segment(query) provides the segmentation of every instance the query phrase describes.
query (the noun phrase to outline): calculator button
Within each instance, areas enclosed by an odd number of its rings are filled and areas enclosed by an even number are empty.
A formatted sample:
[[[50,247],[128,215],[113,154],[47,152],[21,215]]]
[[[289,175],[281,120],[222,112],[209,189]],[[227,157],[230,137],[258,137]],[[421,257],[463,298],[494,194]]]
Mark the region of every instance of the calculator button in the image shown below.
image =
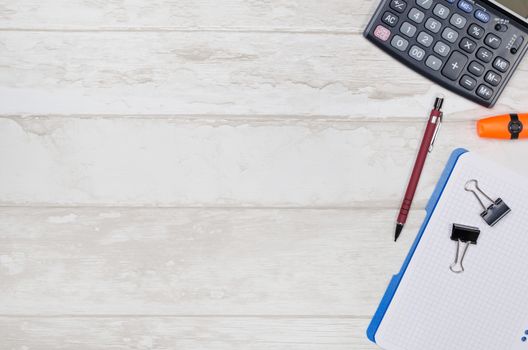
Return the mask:
[[[471,53],[475,51],[476,47],[476,43],[468,38],[463,38],[460,43],[459,47],[468,53]]]
[[[486,100],[488,100],[492,97],[493,93],[493,90],[489,87],[485,85],[480,85],[477,91],[477,95],[481,97]]]
[[[412,8],[409,13],[408,15],[409,19],[410,19],[417,23],[422,23],[424,19],[425,15],[424,13],[416,8]]]
[[[473,5],[470,3],[464,0],[460,0],[462,1],[459,1],[458,6],[461,10],[467,13],[471,13],[473,10]]]
[[[510,65],[510,62],[501,57],[497,57],[494,61],[493,63],[493,67],[503,73],[507,71]]]
[[[440,22],[432,18],[429,18],[426,22],[424,27],[434,33],[438,33],[440,30],[442,26]]]
[[[436,71],[440,70],[441,67],[443,62],[438,58],[432,55],[431,55],[427,58],[426,62],[426,66]]]
[[[397,23],[399,19],[399,17],[390,12],[385,12],[385,13],[382,20],[383,22],[392,27],[394,27]]]
[[[390,4],[390,6],[393,10],[397,12],[402,13],[404,12],[407,6],[407,4],[405,1],[401,0],[392,0]]]
[[[486,36],[485,41],[486,45],[487,45],[494,49],[497,49],[500,45],[502,41],[499,37],[491,33]]]
[[[445,28],[442,34],[442,37],[446,40],[452,43],[453,43],[458,39],[459,33],[454,30],[448,27],[446,28]]]
[[[451,17],[450,22],[451,24],[457,28],[462,29],[466,25],[467,21],[468,20],[464,17],[456,13]]]
[[[434,48],[434,52],[444,57],[446,57],[449,53],[451,49],[448,45],[440,41],[439,41],[435,44]]]
[[[485,81],[492,85],[493,86],[498,86],[500,83],[502,79],[502,75],[501,77],[499,74],[492,71],[488,71],[485,77]]]
[[[426,47],[430,47],[432,45],[433,41],[433,37],[430,35],[424,32],[420,32],[417,38],[417,41],[421,44]]]
[[[392,39],[391,44],[392,46],[401,51],[405,51],[407,48],[409,44],[409,42],[405,39],[402,37],[398,35],[397,35]]]
[[[383,41],[387,41],[389,38],[391,34],[390,30],[381,25],[378,25],[375,30],[374,32],[374,36]]]
[[[411,47],[410,52],[409,50],[409,55],[413,58],[418,61],[422,61],[425,55],[425,51],[421,48],[415,45],[416,46]]]
[[[416,4],[425,9],[430,9],[433,3],[433,1],[431,0],[416,0]]]
[[[456,2],[456,0],[445,0],[449,3],[452,4]]]
[[[472,36],[473,38],[477,39],[481,39],[484,35],[485,31],[484,28],[481,27],[476,24],[472,24],[469,28],[468,30],[468,34]]]
[[[476,85],[477,85],[477,81],[473,78],[468,75],[464,75],[460,81],[460,85],[467,89],[468,90],[472,91],[471,90],[475,89]]]
[[[454,51],[447,62],[442,71],[443,75],[452,80],[457,80],[464,68],[468,60],[468,58],[464,55],[458,51]]]
[[[450,13],[450,11],[447,7],[440,4],[437,4],[434,9],[433,12],[434,14],[442,19],[447,19]]]
[[[409,37],[414,37],[415,33],[416,35],[417,28],[413,25],[408,22],[404,22],[401,27],[400,30],[401,33]]]
[[[468,71],[478,77],[482,76],[484,73],[484,66],[479,63],[475,61],[472,61],[468,67]]]
[[[474,15],[476,19],[477,19],[484,23],[488,23],[489,22],[491,18],[489,13],[480,9],[478,9],[475,13]]]
[[[488,63],[492,60],[493,54],[492,52],[487,49],[483,47],[478,50],[476,55],[477,57],[477,58],[486,63]]]

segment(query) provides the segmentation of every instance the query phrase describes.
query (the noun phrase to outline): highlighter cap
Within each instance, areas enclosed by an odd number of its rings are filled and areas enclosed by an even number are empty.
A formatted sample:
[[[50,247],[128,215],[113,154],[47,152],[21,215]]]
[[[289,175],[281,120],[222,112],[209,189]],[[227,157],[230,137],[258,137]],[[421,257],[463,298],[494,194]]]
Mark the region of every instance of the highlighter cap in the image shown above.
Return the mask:
[[[518,114],[509,114],[507,115],[503,115],[482,119],[477,122],[477,132],[480,137],[498,139],[507,139],[528,138],[528,118],[528,114],[516,115]]]

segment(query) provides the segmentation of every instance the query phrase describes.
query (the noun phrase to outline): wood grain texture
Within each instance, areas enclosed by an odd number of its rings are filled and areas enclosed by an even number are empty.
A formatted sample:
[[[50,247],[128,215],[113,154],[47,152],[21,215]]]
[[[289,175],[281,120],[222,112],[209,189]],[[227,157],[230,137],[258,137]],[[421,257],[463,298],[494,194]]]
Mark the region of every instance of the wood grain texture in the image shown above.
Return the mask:
[[[76,349],[91,350],[123,350],[127,349],[140,350],[166,350],[170,349],[187,350],[216,350],[233,349],[256,350],[313,350],[317,349],[340,350],[372,350],[377,348],[368,342],[364,336],[367,325],[367,320],[348,318],[270,318],[248,317],[213,318],[209,317],[191,318],[120,317],[92,318],[73,317],[63,318],[0,318],[0,328],[1,342],[5,349],[62,350]]]
[[[35,118],[0,118],[0,157],[4,166],[0,176],[0,202],[5,205],[20,204],[56,205],[181,206],[270,207],[371,207],[395,208],[399,205],[422,134],[423,122],[410,120],[390,121],[374,121],[256,118],[252,119],[184,118],[97,118],[39,117]],[[473,122],[446,122],[442,130],[435,150],[429,158],[415,203],[418,208],[424,207],[452,150],[459,146],[481,152],[524,173],[528,173],[528,163],[519,161],[518,155],[528,149],[526,143],[494,142],[477,139]]]
[[[85,30],[213,30],[224,31],[228,30],[263,31],[358,31],[376,6],[375,2],[359,0],[348,2],[336,0],[321,1],[313,0],[264,0],[260,1],[226,0],[215,1],[211,0],[164,0],[142,1],[138,0],[112,1],[55,0],[51,1],[25,0],[14,1],[2,0],[0,4],[0,28],[6,29]]]
[[[365,117],[413,117],[423,119],[430,107],[434,96],[441,92],[447,96],[446,111],[450,116],[467,120],[490,112],[436,86],[398,63],[375,48],[359,34],[350,35],[285,33],[163,32],[74,32],[0,32],[0,71],[2,103],[1,114],[110,115],[114,114],[143,115],[271,115]],[[521,110],[526,96],[525,82],[528,77],[526,61],[510,84],[496,111]]]
[[[524,62],[494,110],[488,111],[443,90],[398,64],[363,39],[361,33],[378,2],[327,0],[151,0],[0,0],[0,206],[0,349],[19,350],[77,349],[177,350],[298,350],[373,350],[363,334],[388,281],[403,260],[423,218],[423,208],[453,147],[473,149],[527,174],[527,144],[478,140],[473,121],[483,116],[524,109],[527,96],[528,63]],[[446,124],[427,164],[410,221],[398,245],[392,244],[393,223],[431,102],[437,93],[446,94]]]
[[[415,211],[400,244],[395,246],[391,239],[396,210],[378,210],[190,209],[70,208],[1,208],[0,213],[0,277],[2,281],[0,315],[57,315],[261,315],[321,315],[367,317],[373,313],[390,277],[399,267],[424,215]]]

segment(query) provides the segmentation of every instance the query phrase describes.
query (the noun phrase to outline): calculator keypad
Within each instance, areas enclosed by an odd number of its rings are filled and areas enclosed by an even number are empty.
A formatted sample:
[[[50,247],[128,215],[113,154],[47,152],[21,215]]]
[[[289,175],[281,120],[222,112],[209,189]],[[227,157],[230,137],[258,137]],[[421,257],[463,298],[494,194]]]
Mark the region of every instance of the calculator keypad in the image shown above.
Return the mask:
[[[458,79],[462,72],[468,60],[468,58],[463,54],[457,51],[454,51],[447,62],[443,70],[442,69],[442,74],[449,79],[454,81]]]
[[[468,53],[471,53],[475,51],[477,43],[472,40],[466,37],[462,39],[459,45],[459,47],[463,50]]]
[[[399,13],[403,13],[407,7],[407,3],[405,1],[401,0],[392,0],[390,6],[391,9]]]
[[[416,33],[417,29],[416,26],[413,25],[408,22],[404,22],[401,27],[400,30],[400,32],[410,38],[414,37]]]
[[[425,17],[425,14],[421,11],[416,8],[412,8],[408,15],[409,19],[419,24],[422,23]]]
[[[488,106],[492,105],[511,75],[512,66],[516,66],[517,57],[510,57],[519,51],[526,52],[528,34],[516,28],[518,34],[512,39],[510,34],[512,23],[498,23],[491,9],[485,11],[486,7],[468,0],[383,0],[378,13],[369,26],[371,30],[366,32],[367,37],[382,44],[383,49],[397,53],[397,57],[423,74],[478,102]],[[505,51],[506,44],[512,47],[510,52],[510,47]]]

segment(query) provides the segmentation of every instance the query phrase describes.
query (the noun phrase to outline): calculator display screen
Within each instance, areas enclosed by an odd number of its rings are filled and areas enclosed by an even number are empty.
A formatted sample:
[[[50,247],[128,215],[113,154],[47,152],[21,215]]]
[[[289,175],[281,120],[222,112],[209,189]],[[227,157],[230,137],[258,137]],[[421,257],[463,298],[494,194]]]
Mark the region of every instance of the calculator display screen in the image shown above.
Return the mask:
[[[496,0],[494,1],[503,7],[504,7],[515,13],[520,17],[526,19],[528,18],[528,1],[526,0]]]

